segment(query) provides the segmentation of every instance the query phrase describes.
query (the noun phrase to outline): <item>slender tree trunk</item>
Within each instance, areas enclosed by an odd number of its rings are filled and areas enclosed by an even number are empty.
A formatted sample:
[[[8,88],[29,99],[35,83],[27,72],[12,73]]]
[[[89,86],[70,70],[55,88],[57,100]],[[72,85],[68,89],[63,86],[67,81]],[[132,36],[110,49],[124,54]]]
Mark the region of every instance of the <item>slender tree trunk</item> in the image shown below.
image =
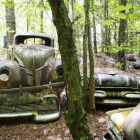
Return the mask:
[[[43,11],[41,9],[40,14],[40,33],[43,33]]]
[[[122,69],[125,70],[126,66],[125,49],[124,51],[123,46],[124,48],[123,44],[124,46],[123,42],[124,44],[126,37],[126,32],[125,34],[127,24],[127,20],[125,19],[120,19],[119,34],[118,45],[122,47],[122,49],[123,50],[119,51],[118,56],[118,58],[120,62],[122,65]],[[121,0],[120,2],[122,3],[120,4],[126,6],[126,0]],[[125,13],[125,11],[121,11],[121,13]]]
[[[43,30],[43,12],[41,8],[40,11],[40,33],[41,33],[45,32]],[[42,45],[43,41],[43,40],[41,40],[40,42]]]
[[[26,24],[27,28],[27,32],[29,32],[29,16],[27,12],[26,14],[27,26]]]
[[[118,31],[116,18],[116,13],[115,15],[115,20],[114,29],[115,27],[114,32],[114,37],[113,35],[114,41],[114,45],[112,46],[116,47],[117,45],[117,31]],[[115,6],[116,8],[116,5]]]
[[[53,16],[53,21],[56,27],[58,35],[58,39],[59,47],[63,64],[63,67],[65,76],[65,80],[68,86],[68,106],[65,118],[66,118],[66,122],[69,128],[74,140],[89,140],[91,139],[91,135],[89,132],[89,130],[86,119],[86,115],[83,104],[83,95],[81,81],[76,53],[76,48],[74,43],[73,38],[72,24],[68,17],[68,12],[65,5],[63,0],[48,0],[49,3],[51,7]]]
[[[94,49],[92,48],[91,33],[91,27],[90,22],[89,11],[87,16],[88,24],[88,49],[89,53],[90,67],[90,79],[89,84],[90,82],[89,89],[89,112],[94,113],[95,111],[95,99],[94,95],[95,91],[94,74],[94,59],[93,52],[95,48]],[[89,9],[90,9],[90,5],[89,0],[87,0],[88,8]],[[95,39],[96,41],[96,38]]]
[[[110,27],[106,25],[105,26],[105,38],[106,50],[106,54],[109,55],[110,55],[109,50],[109,46],[111,45],[110,38]],[[108,0],[105,0],[104,3],[104,19],[107,20],[108,18]]]
[[[108,26],[108,31],[107,38],[108,50],[108,54],[110,57],[110,52],[109,52],[111,45],[111,28],[112,27]]]
[[[7,1],[10,6],[5,6],[6,14],[6,27],[9,28],[6,34],[7,38],[7,45],[12,45],[13,44],[13,40],[16,30],[15,16],[14,5],[14,0],[7,0]]]
[[[94,45],[94,52],[97,53],[97,47],[96,34],[96,30],[95,17],[94,10],[93,12],[93,33]]]
[[[87,111],[88,110],[88,106],[86,105],[88,105],[87,100],[87,88],[88,90],[87,83],[87,48],[88,44],[87,40],[88,30],[88,19],[87,18],[89,17],[87,17],[89,13],[88,7],[89,9],[88,4],[88,0],[85,0],[84,4],[85,14],[85,24],[83,38],[83,75],[84,89],[84,102],[85,110]]]
[[[101,21],[101,32],[102,44],[101,42],[102,53],[104,53],[106,41],[105,43],[105,28],[102,23]],[[102,17],[105,21],[105,15],[103,15],[105,14],[101,15],[101,19]],[[104,3],[104,0],[100,0],[101,5],[103,3]],[[103,11],[104,11],[105,7],[105,6],[104,4]],[[105,12],[103,12],[103,13],[104,13]]]
[[[104,38],[105,36],[104,40],[106,45],[105,47],[106,51],[108,50],[107,44],[108,46],[107,41],[107,35],[108,29],[107,25],[105,25],[104,30]],[[107,0],[104,0],[104,20],[107,20],[107,8],[108,10]],[[106,53],[107,53],[108,52],[106,52]]]
[[[102,41],[101,45],[102,53],[104,53],[105,43],[105,31],[101,22],[101,35]]]

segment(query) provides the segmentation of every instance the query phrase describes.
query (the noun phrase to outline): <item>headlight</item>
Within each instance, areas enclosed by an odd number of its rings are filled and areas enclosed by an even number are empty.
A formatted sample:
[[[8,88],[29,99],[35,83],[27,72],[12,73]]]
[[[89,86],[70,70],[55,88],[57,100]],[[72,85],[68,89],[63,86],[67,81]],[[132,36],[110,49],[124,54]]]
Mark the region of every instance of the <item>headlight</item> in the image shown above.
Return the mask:
[[[1,74],[0,76],[0,80],[5,82],[9,80],[9,76],[5,74]]]
[[[63,76],[63,67],[61,65],[56,68],[57,73],[59,76]]]

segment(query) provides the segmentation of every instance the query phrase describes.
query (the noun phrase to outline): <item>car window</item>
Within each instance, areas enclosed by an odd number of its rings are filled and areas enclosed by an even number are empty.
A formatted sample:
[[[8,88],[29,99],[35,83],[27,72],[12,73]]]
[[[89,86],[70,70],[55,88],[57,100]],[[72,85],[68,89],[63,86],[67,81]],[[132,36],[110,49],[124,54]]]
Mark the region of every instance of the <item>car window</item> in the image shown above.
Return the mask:
[[[29,38],[25,40],[24,39],[24,44],[40,44],[45,45],[45,41],[43,39],[39,38]]]
[[[17,36],[15,40],[15,43],[16,45],[21,44],[37,44],[44,45],[49,47],[53,46],[53,43],[51,39],[47,37],[42,37],[38,36],[40,37],[36,36],[37,37],[33,36],[27,36],[19,35],[21,36]]]

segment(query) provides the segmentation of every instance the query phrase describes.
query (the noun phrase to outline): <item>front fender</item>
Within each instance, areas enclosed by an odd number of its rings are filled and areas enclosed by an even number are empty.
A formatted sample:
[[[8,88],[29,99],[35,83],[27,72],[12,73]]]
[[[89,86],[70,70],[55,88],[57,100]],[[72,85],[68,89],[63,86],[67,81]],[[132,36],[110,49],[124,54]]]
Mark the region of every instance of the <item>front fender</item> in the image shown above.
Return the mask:
[[[17,62],[16,61],[8,60],[3,60],[5,61],[0,61],[0,75],[2,74],[6,74],[9,78],[9,80],[5,82],[0,80],[0,87],[19,87],[20,84],[21,86],[21,79],[20,72],[20,68]]]

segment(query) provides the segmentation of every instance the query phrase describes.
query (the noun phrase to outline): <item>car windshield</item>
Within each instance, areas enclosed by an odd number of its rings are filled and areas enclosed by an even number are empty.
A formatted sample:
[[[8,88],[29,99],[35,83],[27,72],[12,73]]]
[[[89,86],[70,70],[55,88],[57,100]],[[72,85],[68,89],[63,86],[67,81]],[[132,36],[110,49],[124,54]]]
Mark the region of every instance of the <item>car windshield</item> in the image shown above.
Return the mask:
[[[43,39],[39,38],[29,38],[25,40],[24,39],[24,44],[40,44],[45,45],[45,41]]]
[[[21,44],[38,44],[42,45],[51,46],[51,39],[46,37],[40,37],[34,36],[36,37],[32,36],[24,36],[20,35],[22,36],[17,36],[15,40],[16,45]]]

